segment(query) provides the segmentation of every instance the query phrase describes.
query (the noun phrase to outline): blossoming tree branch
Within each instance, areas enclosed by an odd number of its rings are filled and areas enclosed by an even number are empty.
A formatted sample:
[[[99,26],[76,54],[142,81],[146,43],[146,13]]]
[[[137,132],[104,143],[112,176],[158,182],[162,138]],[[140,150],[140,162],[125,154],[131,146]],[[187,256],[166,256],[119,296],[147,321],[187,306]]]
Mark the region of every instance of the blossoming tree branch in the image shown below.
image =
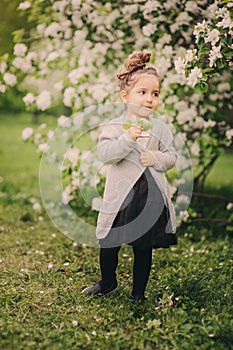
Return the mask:
[[[189,1],[178,1],[136,0],[132,3],[127,1],[56,0],[29,0],[20,3],[18,10],[22,12],[28,20],[35,23],[34,29],[27,33],[23,28],[14,33],[14,50],[13,55],[6,54],[1,57],[0,66],[0,92],[4,93],[13,86],[25,92],[24,102],[28,111],[45,111],[61,102],[70,109],[72,115],[91,105],[103,103],[107,101],[117,101],[118,97],[115,78],[113,73],[126,56],[136,50],[150,50],[153,54],[153,60],[163,80],[161,95],[163,102],[158,111],[180,131],[192,157],[194,168],[195,185],[199,188],[203,186],[205,179],[218,156],[231,145],[233,133],[228,121],[232,108],[232,39],[233,29],[231,1],[209,1],[205,0]],[[46,140],[53,134],[43,125],[37,133],[32,129],[24,131],[23,138],[34,142],[42,152],[46,149]],[[80,151],[74,147],[70,170],[75,173],[74,158],[77,164]],[[71,115],[57,116],[60,124]],[[74,185],[68,191],[70,195],[76,189]]]

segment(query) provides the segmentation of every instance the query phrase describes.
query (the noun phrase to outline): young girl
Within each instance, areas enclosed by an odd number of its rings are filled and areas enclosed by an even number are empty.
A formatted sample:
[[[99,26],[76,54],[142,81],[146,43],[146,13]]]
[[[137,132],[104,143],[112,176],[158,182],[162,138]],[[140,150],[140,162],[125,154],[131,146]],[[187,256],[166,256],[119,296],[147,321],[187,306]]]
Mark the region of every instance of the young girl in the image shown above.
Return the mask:
[[[130,244],[133,248],[134,255],[133,278],[133,286],[130,298],[136,302],[142,302],[146,299],[144,295],[151,268],[153,248],[166,248],[177,243],[175,232],[175,214],[168,190],[166,178],[164,173],[175,165],[176,157],[172,144],[173,139],[171,131],[164,122],[151,116],[158,106],[161,81],[156,69],[152,66],[145,66],[150,59],[151,54],[147,52],[136,52],[130,56],[125,63],[125,67],[117,76],[120,89],[121,100],[126,104],[127,110],[125,114],[119,118],[114,119],[104,126],[99,139],[98,150],[99,158],[105,163],[111,164],[107,174],[102,206],[98,217],[96,234],[100,245],[100,258],[101,280],[95,284],[86,288],[82,291],[87,295],[108,294],[117,288],[116,270],[118,263],[118,254],[122,244]],[[146,131],[146,125],[152,126],[150,132]]]

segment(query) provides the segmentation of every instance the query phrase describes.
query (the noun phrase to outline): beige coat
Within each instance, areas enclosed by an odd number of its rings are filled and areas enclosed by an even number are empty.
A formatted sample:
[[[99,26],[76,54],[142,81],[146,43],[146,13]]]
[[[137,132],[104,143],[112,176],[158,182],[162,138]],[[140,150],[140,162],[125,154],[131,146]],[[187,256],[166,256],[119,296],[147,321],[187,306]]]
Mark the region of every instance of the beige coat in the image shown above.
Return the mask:
[[[97,239],[102,239],[106,237],[121,206],[125,198],[131,189],[143,173],[146,167],[142,165],[140,159],[141,147],[137,141],[133,141],[128,135],[128,133],[124,130],[122,125],[126,119],[124,115],[104,125],[99,138],[98,149],[97,147],[99,159],[104,163],[110,164],[106,178],[103,200],[98,217],[96,232]],[[146,148],[156,152],[156,162],[154,166],[148,167],[153,177],[160,189],[165,203],[169,209],[172,231],[174,234],[176,229],[176,221],[174,208],[170,196],[165,172],[175,166],[176,159],[176,155],[172,146],[173,138],[171,130],[162,120],[149,117],[149,119],[152,123],[152,127]]]

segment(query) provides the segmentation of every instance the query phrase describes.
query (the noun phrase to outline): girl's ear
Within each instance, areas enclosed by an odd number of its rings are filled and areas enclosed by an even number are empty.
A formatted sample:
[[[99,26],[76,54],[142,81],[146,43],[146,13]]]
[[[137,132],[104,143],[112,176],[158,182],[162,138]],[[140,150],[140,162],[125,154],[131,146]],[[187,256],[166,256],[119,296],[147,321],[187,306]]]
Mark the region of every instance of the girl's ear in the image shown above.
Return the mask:
[[[120,91],[120,96],[123,102],[126,103],[127,103],[127,94],[128,96],[127,91],[123,90]]]

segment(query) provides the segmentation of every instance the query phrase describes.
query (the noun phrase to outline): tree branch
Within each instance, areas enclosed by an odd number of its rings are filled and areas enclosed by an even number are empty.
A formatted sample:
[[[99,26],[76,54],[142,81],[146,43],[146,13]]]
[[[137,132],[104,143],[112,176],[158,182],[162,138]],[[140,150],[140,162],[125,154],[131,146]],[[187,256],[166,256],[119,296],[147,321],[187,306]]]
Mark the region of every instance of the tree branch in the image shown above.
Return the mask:
[[[192,193],[194,196],[208,198],[213,198],[218,199],[223,201],[232,202],[233,202],[233,199],[230,199],[224,196],[212,194],[204,193],[194,192]]]
[[[191,217],[191,221],[194,222],[217,222],[222,223],[226,225],[233,225],[233,221],[229,221],[224,219],[218,218],[198,218],[192,219]],[[188,221],[187,224],[189,224]]]
[[[45,39],[47,38],[40,36],[36,37],[33,37],[27,38],[21,41],[25,43],[30,43],[31,42],[40,40]]]
[[[214,165],[214,163],[219,156],[218,154],[215,154],[212,158],[205,166],[202,170],[200,174],[195,178],[195,182],[194,182],[197,187],[198,188],[202,190],[204,187],[204,183],[206,178],[208,174],[209,169]]]

